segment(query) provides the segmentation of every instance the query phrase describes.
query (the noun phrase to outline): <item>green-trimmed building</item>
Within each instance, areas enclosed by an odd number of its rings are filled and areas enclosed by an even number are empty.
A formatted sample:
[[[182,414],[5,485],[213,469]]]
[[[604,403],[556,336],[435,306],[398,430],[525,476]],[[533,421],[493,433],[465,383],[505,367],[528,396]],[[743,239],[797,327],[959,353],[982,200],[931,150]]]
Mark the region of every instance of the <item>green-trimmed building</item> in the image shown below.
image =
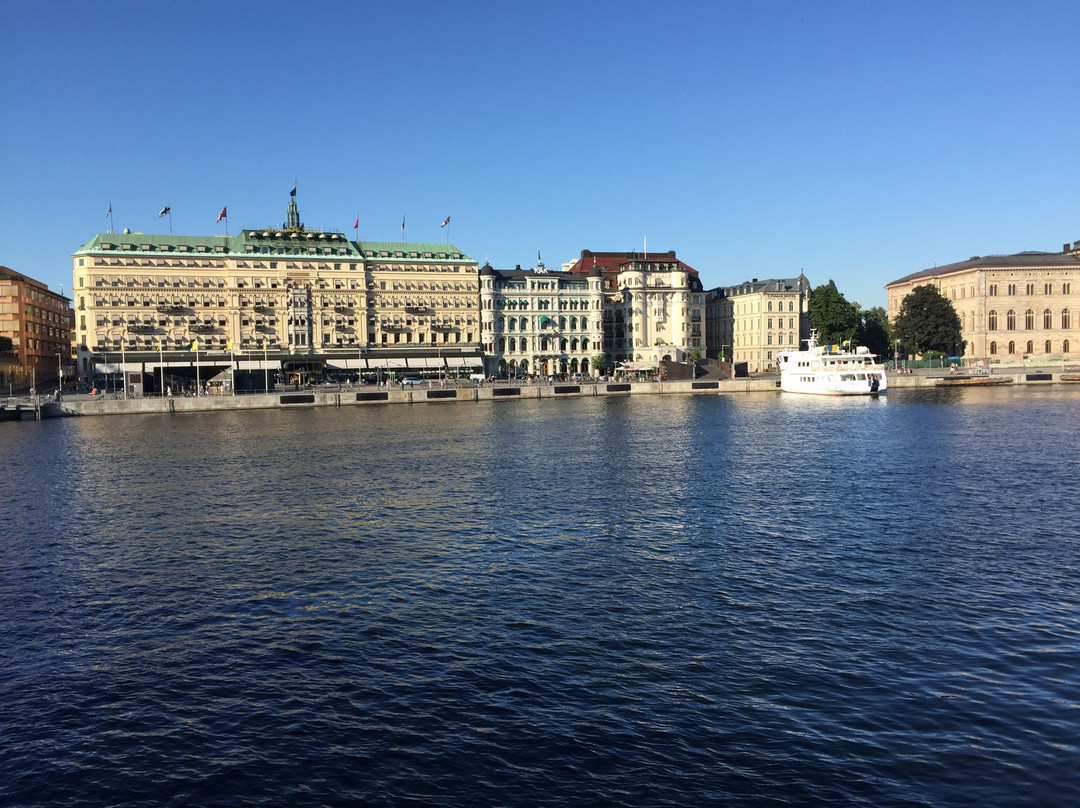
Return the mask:
[[[451,244],[430,244],[350,241],[343,233],[309,230],[300,223],[295,201],[291,199],[286,223],[281,227],[242,230],[238,236],[170,236],[126,232],[99,234],[73,254],[73,293],[79,374],[89,377],[122,370],[129,394],[200,387],[214,377],[216,389],[260,389],[278,383],[304,383],[326,376],[372,376],[413,371],[424,375],[463,374],[482,367],[477,262]]]

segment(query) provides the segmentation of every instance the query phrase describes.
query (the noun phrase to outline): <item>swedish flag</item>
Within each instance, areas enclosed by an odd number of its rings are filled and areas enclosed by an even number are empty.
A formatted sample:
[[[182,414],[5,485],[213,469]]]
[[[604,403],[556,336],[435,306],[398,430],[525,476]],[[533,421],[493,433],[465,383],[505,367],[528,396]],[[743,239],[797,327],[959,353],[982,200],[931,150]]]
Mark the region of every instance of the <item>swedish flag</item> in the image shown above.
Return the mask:
[[[193,339],[189,348],[189,351],[197,351],[199,350],[197,337],[196,339]]]

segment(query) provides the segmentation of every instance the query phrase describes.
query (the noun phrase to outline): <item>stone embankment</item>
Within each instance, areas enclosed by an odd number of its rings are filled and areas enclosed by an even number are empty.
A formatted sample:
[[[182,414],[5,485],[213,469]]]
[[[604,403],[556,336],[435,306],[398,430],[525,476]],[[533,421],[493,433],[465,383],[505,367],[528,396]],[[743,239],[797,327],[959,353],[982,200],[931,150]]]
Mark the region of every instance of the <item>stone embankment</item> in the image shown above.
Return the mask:
[[[565,398],[634,395],[709,395],[747,393],[779,393],[779,380],[775,373],[758,377],[716,380],[653,382],[603,382],[530,385],[422,386],[399,388],[351,387],[277,391],[267,394],[220,395],[196,397],[153,397],[128,399],[112,396],[66,396],[62,402],[11,399],[0,407],[0,420],[32,420],[52,417],[195,412],[254,409],[286,409],[300,407],[334,407],[359,405]],[[987,385],[1043,385],[1080,382],[1080,373],[1017,369],[980,375],[952,374],[947,371],[921,371],[911,374],[888,373],[888,384],[891,389]]]

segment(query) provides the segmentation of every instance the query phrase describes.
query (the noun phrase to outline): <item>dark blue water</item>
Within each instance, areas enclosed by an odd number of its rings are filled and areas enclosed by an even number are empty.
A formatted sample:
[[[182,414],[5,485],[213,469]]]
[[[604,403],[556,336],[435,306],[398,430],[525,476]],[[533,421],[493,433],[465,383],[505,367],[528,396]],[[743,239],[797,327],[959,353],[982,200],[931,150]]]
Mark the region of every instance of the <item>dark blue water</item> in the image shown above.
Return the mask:
[[[831,400],[773,395],[534,401],[124,417],[0,425],[0,804],[5,806],[210,805],[733,805],[1080,805],[1080,496],[1080,391],[1046,390],[891,391],[883,400]]]

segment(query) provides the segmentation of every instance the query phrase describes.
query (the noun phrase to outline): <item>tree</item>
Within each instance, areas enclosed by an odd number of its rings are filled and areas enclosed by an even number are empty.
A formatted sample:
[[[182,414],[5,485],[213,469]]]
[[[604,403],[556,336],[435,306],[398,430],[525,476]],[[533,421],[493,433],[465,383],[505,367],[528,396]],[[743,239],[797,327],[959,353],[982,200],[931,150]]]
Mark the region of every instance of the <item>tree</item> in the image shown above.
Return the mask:
[[[858,326],[856,332],[856,343],[866,347],[873,353],[879,356],[891,356],[893,351],[893,344],[891,334],[891,326],[888,320],[887,313],[883,307],[872,307],[866,311],[858,307]]]
[[[937,351],[951,355],[959,355],[964,345],[960,320],[951,303],[932,284],[914,288],[903,300],[898,314],[893,324],[893,335],[910,353],[923,354],[929,351]]]
[[[591,362],[594,373],[599,376],[603,374],[606,364],[606,359],[605,354],[601,353],[593,356]]]
[[[811,293],[809,308],[809,321],[811,329],[817,332],[819,344],[838,343],[855,338],[859,321],[857,307],[847,301],[837,289],[834,281],[830,280],[827,284],[814,288]]]
[[[12,338],[4,336],[0,336],[0,353],[8,353],[13,351],[14,347]]]

